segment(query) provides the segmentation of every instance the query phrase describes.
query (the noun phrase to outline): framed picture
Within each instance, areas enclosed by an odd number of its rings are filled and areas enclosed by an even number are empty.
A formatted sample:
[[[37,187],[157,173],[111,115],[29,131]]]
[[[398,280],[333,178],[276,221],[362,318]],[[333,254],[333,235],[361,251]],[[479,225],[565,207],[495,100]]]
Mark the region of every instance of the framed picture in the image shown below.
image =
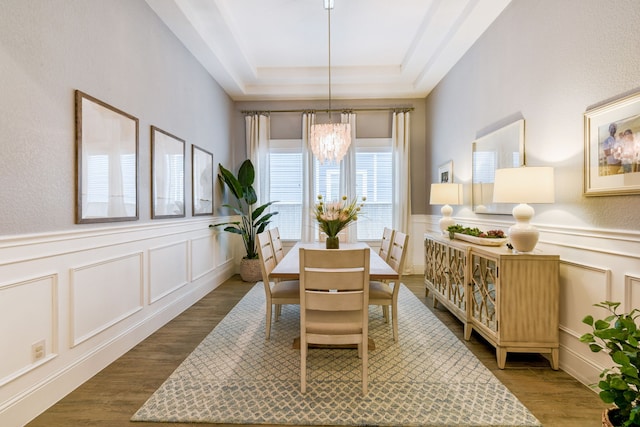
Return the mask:
[[[472,144],[472,204],[474,212],[488,214],[511,214],[514,204],[493,203],[493,189],[496,169],[520,167],[525,164],[524,148],[525,128],[525,122],[523,118],[478,138]]]
[[[640,93],[636,93],[584,112],[585,153],[584,182],[584,192],[586,196],[599,196],[633,194],[640,194]]]
[[[139,123],[138,119],[99,100],[76,89],[75,93],[76,133],[76,172],[77,184],[76,223],[93,223],[138,220],[138,177]]]
[[[192,203],[194,216],[203,215],[213,215],[213,154],[194,145],[192,147]]]
[[[438,167],[438,177],[439,183],[453,183],[453,161],[448,162],[443,164]]]
[[[173,135],[154,126],[151,126],[151,158],[152,180],[151,184],[152,196],[152,218],[172,218],[185,216],[185,180],[184,176],[185,164],[185,141]]]

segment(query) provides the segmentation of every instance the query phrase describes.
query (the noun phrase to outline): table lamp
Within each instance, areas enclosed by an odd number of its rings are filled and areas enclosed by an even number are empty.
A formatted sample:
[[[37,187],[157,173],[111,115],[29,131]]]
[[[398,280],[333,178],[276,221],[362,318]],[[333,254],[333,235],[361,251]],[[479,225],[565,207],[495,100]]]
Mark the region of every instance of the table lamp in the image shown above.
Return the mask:
[[[455,224],[455,220],[451,216],[453,212],[451,205],[460,205],[462,202],[462,184],[446,183],[432,183],[430,193],[430,205],[443,205],[441,209],[442,218],[439,221],[439,225],[442,232],[446,235],[448,227]]]
[[[493,203],[519,203],[511,212],[517,222],[509,228],[509,236],[515,251],[524,253],[533,251],[538,241],[539,233],[535,227],[529,223],[535,212],[527,203],[554,203],[554,172],[552,167],[528,167],[524,166],[517,168],[497,169],[495,173]]]

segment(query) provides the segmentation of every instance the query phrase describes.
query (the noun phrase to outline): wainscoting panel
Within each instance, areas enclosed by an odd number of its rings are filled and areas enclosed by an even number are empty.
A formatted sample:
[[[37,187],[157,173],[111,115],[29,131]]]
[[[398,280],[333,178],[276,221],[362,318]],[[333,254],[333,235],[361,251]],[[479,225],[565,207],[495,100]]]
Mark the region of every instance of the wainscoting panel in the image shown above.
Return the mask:
[[[58,301],[57,275],[54,274],[0,286],[0,386],[50,360],[55,356],[57,351]],[[31,301],[27,310],[21,303],[26,300]]]
[[[22,426],[140,342],[236,273],[239,262],[239,240],[208,228],[210,222],[230,222],[234,217],[212,217],[83,226],[78,226],[68,231],[18,236],[0,236],[0,426]],[[33,348],[39,350],[35,359]],[[149,304],[160,299],[162,303]]]
[[[625,296],[624,312],[629,312],[635,309],[640,309],[640,276],[625,275]]]
[[[581,322],[586,314],[592,312],[605,315],[604,310],[593,307],[594,302],[609,300],[611,296],[611,273],[609,269],[581,264],[569,261],[561,260],[560,265],[560,328],[576,338],[589,331],[589,327]]]
[[[190,242],[191,263],[192,281],[197,280],[209,273],[213,271],[215,267],[216,252],[215,250],[216,246],[215,241],[212,235],[208,235],[192,239]]]
[[[188,280],[188,264],[187,241],[181,241],[168,246],[156,247],[149,250],[149,303],[152,304],[171,293],[187,284]]]
[[[70,314],[72,329],[72,338],[71,347],[74,347],[142,309],[143,303],[143,282],[142,269],[143,253],[139,252],[72,269],[71,273]]]

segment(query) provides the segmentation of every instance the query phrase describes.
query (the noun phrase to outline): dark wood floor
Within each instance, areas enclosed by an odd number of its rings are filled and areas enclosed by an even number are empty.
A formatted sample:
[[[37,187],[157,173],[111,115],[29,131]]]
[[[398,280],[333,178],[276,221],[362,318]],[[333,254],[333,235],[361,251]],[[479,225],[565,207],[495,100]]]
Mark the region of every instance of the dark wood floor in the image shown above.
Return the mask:
[[[30,423],[30,427],[85,426],[123,427],[166,426],[193,426],[193,424],[163,423],[133,423],[128,420],[132,415],[233,307],[254,284],[242,282],[237,276],[229,280],[88,381]],[[601,426],[600,418],[604,405],[596,394],[564,372],[551,370],[548,361],[540,355],[526,354],[508,354],[506,369],[501,370],[497,368],[494,349],[475,333],[470,341],[464,341],[461,322],[441,308],[433,309],[431,300],[424,297],[423,277],[417,276],[404,276],[403,281],[452,331],[529,409],[545,426],[582,427]]]

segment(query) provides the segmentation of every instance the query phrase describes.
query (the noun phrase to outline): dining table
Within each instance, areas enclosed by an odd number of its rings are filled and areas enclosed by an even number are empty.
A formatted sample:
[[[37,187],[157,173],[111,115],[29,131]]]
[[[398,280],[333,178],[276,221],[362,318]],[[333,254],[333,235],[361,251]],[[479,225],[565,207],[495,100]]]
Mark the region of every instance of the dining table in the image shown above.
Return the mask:
[[[325,242],[304,243],[299,242],[294,245],[272,271],[269,277],[280,279],[285,279],[292,280],[299,279],[299,248],[312,249],[325,249]],[[376,251],[370,250],[370,280],[375,280],[379,281],[386,280],[395,280],[399,279],[399,274],[380,257]],[[355,243],[340,243],[340,249],[360,249],[369,247],[365,242],[357,242]]]

